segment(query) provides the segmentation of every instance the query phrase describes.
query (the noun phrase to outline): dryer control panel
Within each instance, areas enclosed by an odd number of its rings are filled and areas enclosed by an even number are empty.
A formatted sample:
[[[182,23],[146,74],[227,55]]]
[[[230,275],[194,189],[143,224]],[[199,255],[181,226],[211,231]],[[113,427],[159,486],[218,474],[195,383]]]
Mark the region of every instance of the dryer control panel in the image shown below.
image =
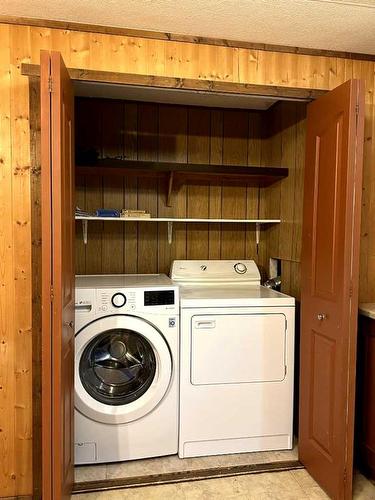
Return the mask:
[[[224,260],[209,260],[205,261],[193,260],[177,260],[173,262],[171,269],[171,277],[174,282],[186,284],[227,283],[237,284],[244,283],[248,285],[259,285],[261,280],[260,273],[255,261],[249,260],[240,261]]]

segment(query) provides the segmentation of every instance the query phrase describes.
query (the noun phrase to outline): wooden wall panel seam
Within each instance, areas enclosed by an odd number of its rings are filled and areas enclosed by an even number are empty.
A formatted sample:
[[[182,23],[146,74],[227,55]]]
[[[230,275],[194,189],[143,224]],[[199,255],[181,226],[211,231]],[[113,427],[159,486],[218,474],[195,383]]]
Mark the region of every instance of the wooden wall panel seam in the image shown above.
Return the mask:
[[[17,487],[16,468],[15,443],[17,430],[14,417],[15,409],[15,306],[14,283],[13,221],[12,204],[12,192],[13,180],[11,139],[12,141],[11,84],[10,48],[10,26],[0,26],[0,32],[3,42],[0,46],[0,206],[2,210],[3,216],[0,226],[0,354],[1,358],[0,369],[0,420],[1,424],[0,443],[0,490],[4,496],[15,496]]]
[[[13,175],[12,186],[12,202],[14,270],[14,302],[17,309],[14,326],[15,368],[15,395],[14,422],[16,427],[15,438],[15,457],[16,495],[24,495],[30,493],[30,469],[32,469],[32,450],[30,445],[32,438],[32,400],[30,396],[32,392],[32,352],[31,283],[31,213],[30,190],[30,138],[28,81],[20,75],[20,62],[28,62],[30,57],[29,52],[24,55],[23,44],[30,46],[30,30],[18,27],[12,30],[10,37],[11,75],[11,106],[12,126],[11,135]]]

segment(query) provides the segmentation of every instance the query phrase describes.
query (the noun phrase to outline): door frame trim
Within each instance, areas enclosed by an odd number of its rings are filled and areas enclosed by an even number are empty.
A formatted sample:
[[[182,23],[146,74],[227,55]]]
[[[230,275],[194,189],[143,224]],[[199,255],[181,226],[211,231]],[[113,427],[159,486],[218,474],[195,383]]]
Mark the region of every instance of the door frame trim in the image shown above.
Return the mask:
[[[86,82],[92,84],[112,84],[139,87],[143,87],[163,89],[174,89],[182,91],[205,92],[210,94],[219,93],[242,96],[247,95],[257,97],[272,97],[276,99],[309,102],[327,93],[329,90],[286,86],[264,85],[223,81],[185,78],[127,73],[94,70],[74,68],[67,68],[71,80],[79,82]],[[40,76],[40,65],[22,63],[21,68],[21,74],[25,76],[36,77]]]

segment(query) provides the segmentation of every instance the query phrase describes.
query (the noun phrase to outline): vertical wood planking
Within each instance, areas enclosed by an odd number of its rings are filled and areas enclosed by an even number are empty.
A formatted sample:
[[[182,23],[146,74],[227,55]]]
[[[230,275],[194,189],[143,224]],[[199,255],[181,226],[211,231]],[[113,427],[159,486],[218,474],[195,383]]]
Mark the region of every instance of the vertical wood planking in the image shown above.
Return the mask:
[[[188,162],[205,164],[209,163],[210,153],[210,110],[202,108],[188,108]],[[187,226],[187,258],[192,260],[197,259],[208,259],[209,239],[208,224],[198,223],[189,223]],[[187,217],[192,218],[207,218],[209,215],[209,186],[207,182],[191,183],[187,186]]]
[[[87,233],[88,242],[86,246],[86,274],[101,274],[103,267],[103,254],[102,239],[104,222],[96,221],[89,224]],[[102,177],[86,176],[86,194],[85,198],[86,204],[85,209],[90,212],[94,212],[98,208],[103,206],[103,181]]]
[[[138,137],[137,133],[138,124],[137,105],[134,103],[126,103],[124,109],[124,157],[127,159],[137,159],[138,155],[137,143]],[[124,272],[132,274],[137,273],[138,234],[138,224],[129,222],[124,225]],[[133,177],[124,177],[124,208],[131,209],[137,209],[138,205],[137,188],[137,178]]]
[[[223,138],[223,164],[243,165],[247,165],[248,157],[248,139],[249,127],[248,112],[238,110],[224,111]],[[225,224],[222,230],[222,241],[221,258],[244,259],[246,250],[246,233],[243,228],[238,224]],[[225,184],[222,189],[222,218],[245,218],[246,214],[246,206],[247,196],[246,187],[237,185],[233,185]]]
[[[220,165],[223,163],[223,110],[211,110],[211,126],[210,149],[210,163]],[[222,195],[222,186],[217,182],[211,182],[209,188],[209,218],[222,218],[222,205],[221,201]],[[209,259],[221,259],[221,224],[209,224]]]
[[[10,60],[10,26],[0,25],[0,34],[2,42],[0,46],[0,207],[3,217],[0,226],[0,362],[0,470],[0,491],[3,496],[15,496],[18,482],[15,476],[16,468],[15,443],[16,436],[15,415],[15,378],[14,363],[16,350],[14,341],[15,331],[15,308],[16,304],[14,292],[13,222],[12,205],[12,168],[11,145],[12,138],[11,129],[11,83]]]
[[[252,111],[249,114],[248,155],[248,165],[261,165],[262,132],[262,119],[263,113]],[[260,189],[256,187],[247,187],[246,200],[246,218],[255,219],[259,217],[259,199]],[[255,259],[258,263],[259,259],[257,254],[256,241],[256,232],[253,224],[246,225],[246,259]]]
[[[159,150],[158,157],[159,161],[187,162],[187,112],[186,108],[177,106],[159,106]],[[159,224],[158,233],[158,267],[160,272],[169,273],[170,264],[172,260],[186,258],[186,224],[180,223],[175,223],[173,229],[173,240],[170,246],[167,240],[167,229],[166,224]],[[159,180],[158,209],[158,213],[159,217],[166,217],[170,216],[179,217],[186,217],[186,186],[182,186],[175,194],[173,198],[173,207],[166,207],[166,180]]]
[[[375,297],[375,286],[374,282],[375,262],[375,238],[373,231],[375,220],[374,212],[375,182],[374,170],[375,144],[375,113],[374,90],[374,64],[363,61],[353,61],[353,78],[359,78],[365,81],[365,122],[363,176],[362,205],[361,236],[360,261],[360,297]]]
[[[117,158],[122,159],[124,156],[124,102],[113,100],[101,101],[102,137],[101,141],[102,149],[102,158]],[[117,273],[123,273],[124,255],[124,225],[121,224],[117,225],[110,221],[103,224],[102,247],[102,272],[106,274]],[[122,208],[124,204],[124,200],[123,177],[117,178],[103,176],[102,182],[103,196],[103,208],[114,209]]]
[[[88,154],[101,158],[103,154],[102,147],[102,108],[100,100],[95,103],[90,99],[84,99],[80,104],[80,113],[76,113],[77,117],[75,129],[76,143],[76,150]],[[100,273],[102,269],[102,245],[103,223],[88,224],[88,243],[84,246],[85,256],[85,273],[90,274]],[[102,186],[102,179],[88,176],[85,180],[81,179],[84,186],[84,196],[82,192],[83,186],[78,189],[78,193],[81,201],[85,203],[84,209],[91,212],[102,206],[103,199]],[[82,239],[82,234],[77,226],[76,232]]]
[[[75,243],[75,271],[76,275],[86,274],[86,246],[83,240],[83,234],[82,223],[76,220],[75,227],[76,240]],[[75,194],[75,202],[76,206],[82,209],[86,208],[86,180],[85,176],[81,175],[76,175],[75,180],[76,185]]]
[[[158,104],[138,104],[138,159],[143,160],[157,160],[158,154]],[[158,273],[158,229],[156,224],[145,223],[138,223],[138,263],[137,272],[142,273]],[[140,177],[138,181],[138,208],[146,211],[150,213],[152,217],[156,217],[158,209],[158,195],[157,182],[155,178]]]
[[[29,80],[20,75],[20,67],[22,62],[30,62],[30,30],[22,27],[12,27],[10,40],[11,102],[11,139],[13,172],[12,187],[12,201],[14,276],[14,297],[17,307],[17,312],[14,319],[14,335],[13,339],[15,351],[14,369],[15,385],[15,402],[13,419],[16,430],[15,437],[15,453],[16,459],[14,472],[16,479],[16,495],[28,494],[30,486],[30,469],[32,469],[32,449],[30,445],[32,437],[32,400],[30,396],[32,392],[32,311],[30,298],[32,293],[31,249],[30,150],[29,93]]]
[[[277,103],[270,109],[266,113],[262,121],[263,139],[261,150],[261,166],[274,165],[281,165],[282,151],[281,128],[281,113],[279,108],[281,103]],[[269,257],[278,257],[279,247],[279,235],[280,229],[279,225],[264,227],[261,233],[261,238],[259,248],[259,261],[264,269],[268,271]],[[280,205],[281,187],[282,181],[261,190],[259,200],[259,214],[260,218],[280,218]]]
[[[288,178],[263,190],[260,201],[260,212],[261,216],[272,218],[279,214],[282,220],[281,224],[269,228],[262,234],[261,255],[261,260],[264,266],[268,266],[268,261],[270,257],[283,259],[283,279],[290,280],[286,271],[292,268],[287,266],[286,261],[295,263],[294,269],[299,266],[300,256],[303,194],[305,144],[305,129],[306,105],[302,103],[290,103],[286,102],[275,105],[268,113],[273,126],[271,133],[262,146],[262,163],[266,161],[275,164],[281,164],[289,169]]]
[[[295,176],[296,176],[294,192],[294,205],[293,228],[292,243],[291,260],[299,262],[301,257],[302,231],[303,201],[304,176],[305,162],[305,148],[306,126],[306,113],[307,109],[305,105],[299,104],[296,111],[296,147]]]
[[[285,260],[290,260],[292,255],[294,218],[294,199],[296,176],[296,128],[297,114],[296,103],[284,103],[280,106],[281,120],[281,135],[282,147],[281,164],[287,166],[289,170],[289,175],[284,181],[280,183],[280,206],[279,211],[282,221],[279,227],[279,257]]]
[[[75,134],[75,142],[76,150],[87,157],[102,158],[102,108],[100,100],[86,99],[76,99]],[[98,272],[102,269],[97,260],[102,258],[102,249],[101,242],[103,225],[99,222],[88,226],[88,242],[85,246],[83,242],[82,224],[76,221],[76,274],[88,274]],[[100,207],[101,195],[98,191],[102,184],[99,179],[93,179],[88,177],[76,176],[76,206],[84,210],[92,211]],[[78,163],[83,159],[77,157]],[[76,111],[79,104],[79,112]]]
[[[111,220],[103,223],[102,250],[102,272],[106,274],[119,274],[124,272],[124,224],[113,224]],[[103,193],[103,208],[116,209],[123,207],[124,203],[124,190],[123,186],[124,180],[122,177],[116,178],[104,176],[102,185]]]

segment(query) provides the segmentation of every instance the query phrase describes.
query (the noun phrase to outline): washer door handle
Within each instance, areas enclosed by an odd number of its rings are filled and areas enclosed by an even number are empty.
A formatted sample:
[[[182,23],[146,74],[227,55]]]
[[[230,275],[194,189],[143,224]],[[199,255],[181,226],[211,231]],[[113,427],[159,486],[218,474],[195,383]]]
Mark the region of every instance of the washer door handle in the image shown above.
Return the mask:
[[[84,304],[77,303],[79,304],[75,304],[75,309],[76,311],[80,311],[91,312],[92,308],[92,304],[88,303]]]

